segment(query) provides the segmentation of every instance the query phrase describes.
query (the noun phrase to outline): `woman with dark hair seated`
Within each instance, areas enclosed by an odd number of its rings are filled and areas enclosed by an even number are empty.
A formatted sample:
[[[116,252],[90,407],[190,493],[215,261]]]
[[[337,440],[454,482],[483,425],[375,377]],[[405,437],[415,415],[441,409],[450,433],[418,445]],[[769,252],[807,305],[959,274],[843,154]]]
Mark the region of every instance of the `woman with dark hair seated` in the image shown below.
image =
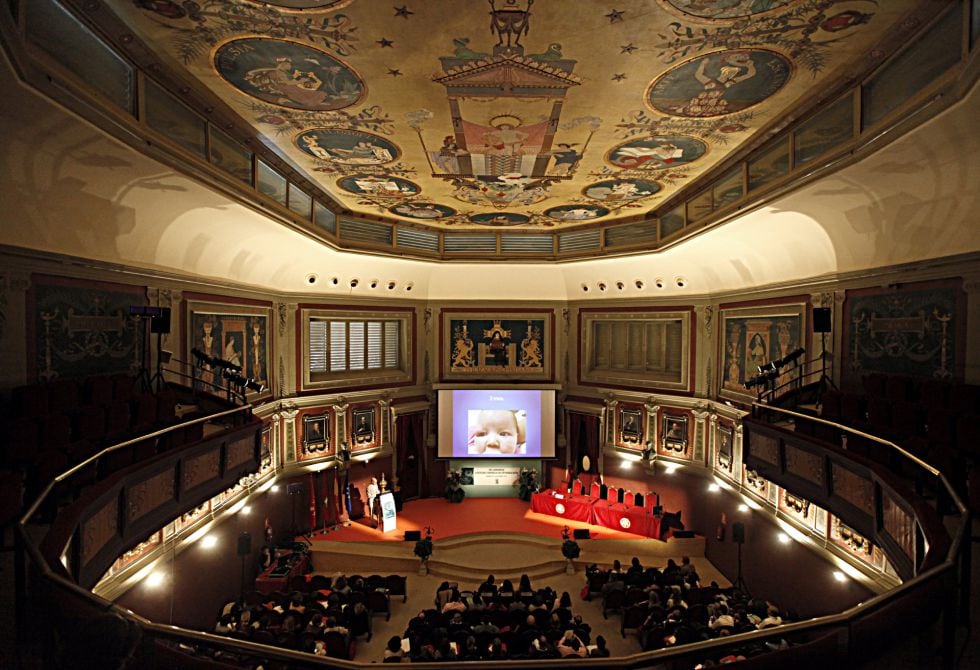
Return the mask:
[[[520,594],[531,593],[532,591],[531,583],[528,575],[525,573],[521,575],[519,583],[518,591]]]
[[[386,645],[383,656],[383,663],[400,663],[404,654],[401,647],[401,638],[395,634],[394,636],[390,637]]]
[[[602,635],[598,635],[595,640],[595,647],[590,651],[589,656],[596,658],[602,658],[609,657],[610,653],[606,646],[606,640]]]

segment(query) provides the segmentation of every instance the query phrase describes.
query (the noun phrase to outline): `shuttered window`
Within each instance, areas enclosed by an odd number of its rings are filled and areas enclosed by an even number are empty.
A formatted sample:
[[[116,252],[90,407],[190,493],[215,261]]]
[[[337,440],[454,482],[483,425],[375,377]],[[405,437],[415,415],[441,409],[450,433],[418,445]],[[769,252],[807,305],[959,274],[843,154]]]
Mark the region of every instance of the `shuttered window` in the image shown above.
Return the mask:
[[[396,370],[400,368],[401,326],[400,321],[373,321],[311,318],[309,322],[309,373],[323,373],[328,372],[337,373],[370,370]]]

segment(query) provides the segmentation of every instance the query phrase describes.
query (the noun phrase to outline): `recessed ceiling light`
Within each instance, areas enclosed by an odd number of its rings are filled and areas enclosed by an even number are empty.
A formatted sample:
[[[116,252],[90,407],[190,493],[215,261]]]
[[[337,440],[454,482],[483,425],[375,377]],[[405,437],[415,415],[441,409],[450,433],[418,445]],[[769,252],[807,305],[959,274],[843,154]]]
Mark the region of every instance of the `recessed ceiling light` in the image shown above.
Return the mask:
[[[655,280],[655,284],[656,288],[660,289],[664,288],[664,284],[663,280],[659,278]]]
[[[777,536],[778,541],[783,544],[788,544],[791,539],[789,535],[781,531]]]
[[[844,572],[837,570],[839,571],[834,571],[833,576],[835,580],[842,583],[847,581],[847,577]]]
[[[316,274],[312,273],[307,276],[307,280],[309,284],[314,284],[316,283],[318,278]]]

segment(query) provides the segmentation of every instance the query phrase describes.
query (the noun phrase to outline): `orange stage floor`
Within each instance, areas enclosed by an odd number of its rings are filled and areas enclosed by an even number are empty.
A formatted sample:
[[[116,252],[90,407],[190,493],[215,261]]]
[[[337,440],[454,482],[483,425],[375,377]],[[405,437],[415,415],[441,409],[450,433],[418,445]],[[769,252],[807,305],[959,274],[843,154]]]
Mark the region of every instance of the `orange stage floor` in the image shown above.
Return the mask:
[[[474,533],[485,533],[499,531],[525,533],[560,539],[563,527],[590,529],[592,539],[648,539],[638,535],[586,523],[567,520],[530,511],[530,504],[516,498],[468,498],[460,503],[450,503],[440,497],[407,502],[397,517],[397,530],[386,533],[371,528],[366,518],[353,521],[349,527],[339,527],[324,534],[320,530],[309,538],[315,541],[320,540],[348,542],[378,541],[382,540],[403,541],[405,530],[423,530],[427,525],[434,529],[433,539],[444,538]]]

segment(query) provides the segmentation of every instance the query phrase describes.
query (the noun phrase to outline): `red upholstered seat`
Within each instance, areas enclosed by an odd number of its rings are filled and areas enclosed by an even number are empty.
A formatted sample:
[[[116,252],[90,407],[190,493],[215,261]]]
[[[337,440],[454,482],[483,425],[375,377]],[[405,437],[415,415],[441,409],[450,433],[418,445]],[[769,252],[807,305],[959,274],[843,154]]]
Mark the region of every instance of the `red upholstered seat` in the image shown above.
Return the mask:
[[[600,493],[601,488],[598,482],[593,482],[590,488],[589,496],[598,498]]]
[[[73,380],[60,380],[51,383],[48,390],[48,412],[54,414],[71,412],[77,407],[79,399],[78,384]]]
[[[613,487],[609,487],[607,491],[607,500],[611,502],[618,502],[618,498],[620,489]]]
[[[630,506],[634,506],[635,502],[635,497],[633,491],[626,491],[624,494],[623,504]]]
[[[88,377],[83,384],[82,399],[86,404],[100,406],[106,406],[113,402],[113,382],[111,378],[104,376]]]
[[[576,495],[582,495],[583,491],[583,486],[581,481],[576,479],[572,485],[572,493]]]
[[[41,417],[48,413],[48,406],[47,387],[38,384],[15,387],[11,392],[11,398],[15,415],[25,418]]]

